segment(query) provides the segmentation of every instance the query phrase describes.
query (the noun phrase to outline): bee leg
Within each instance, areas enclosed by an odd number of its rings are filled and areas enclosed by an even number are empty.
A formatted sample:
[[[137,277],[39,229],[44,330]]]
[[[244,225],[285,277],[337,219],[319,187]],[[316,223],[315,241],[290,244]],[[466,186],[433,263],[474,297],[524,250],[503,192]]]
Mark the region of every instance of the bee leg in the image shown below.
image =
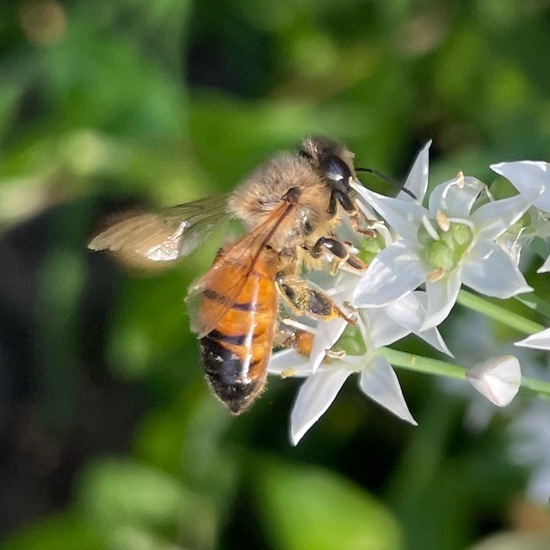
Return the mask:
[[[337,203],[339,203],[349,216],[350,222],[353,230],[361,234],[369,235],[371,237],[376,236],[376,232],[371,229],[366,229],[361,225],[361,221],[364,221],[362,215],[361,211],[357,209],[348,192],[345,192],[339,189],[334,189],[331,195],[329,203],[329,213],[331,210],[331,205],[334,209]]]
[[[283,273],[279,273],[276,280],[280,292],[285,302],[295,315],[304,315],[313,319],[327,321],[338,318],[342,318],[351,324],[355,324],[356,320],[348,316],[340,309],[328,295],[314,287],[306,280],[296,277],[287,277]]]
[[[315,258],[320,258],[325,250],[331,253],[334,257],[331,263],[330,274],[334,275],[341,263],[345,263],[352,269],[358,271],[363,271],[367,267],[365,263],[361,261],[358,257],[349,252],[350,245],[330,237],[320,237],[310,251],[310,254]]]
[[[291,325],[289,319],[288,323],[283,320],[279,320],[277,329],[274,340],[275,347],[292,348],[299,354],[305,357],[309,357],[312,348],[314,336],[313,332]]]
[[[347,266],[352,269],[356,271],[362,272],[363,271],[369,266],[358,257],[356,255],[350,254],[347,260],[346,261]]]
[[[330,252],[333,256],[330,266],[330,274],[334,275],[337,271],[341,263],[347,261],[349,257],[349,251],[346,245],[336,239],[329,237],[320,237],[309,251],[312,257],[317,259],[321,257],[325,251]]]

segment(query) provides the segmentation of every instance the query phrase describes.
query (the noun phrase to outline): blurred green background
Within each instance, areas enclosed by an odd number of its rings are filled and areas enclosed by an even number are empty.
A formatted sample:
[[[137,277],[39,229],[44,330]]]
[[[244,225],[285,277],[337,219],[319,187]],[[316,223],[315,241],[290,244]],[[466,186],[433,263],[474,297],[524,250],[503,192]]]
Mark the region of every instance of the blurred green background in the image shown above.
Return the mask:
[[[420,426],[411,428],[370,402],[350,379],[329,411],[295,449],[288,443],[288,418],[299,381],[270,379],[269,389],[246,416],[231,418],[206,390],[183,303],[188,283],[208,268],[219,240],[174,270],[150,278],[126,272],[103,255],[88,253],[85,246],[102,218],[137,203],[163,207],[230,189],[271,152],[295,146],[304,135],[322,133],[344,140],[360,163],[402,180],[419,147],[432,138],[432,181],[444,181],[460,170],[490,183],[489,163],[527,158],[550,160],[550,3],[546,0],[395,1],[223,0],[26,0],[0,4],[0,544],[1,550],[54,549],[176,550],[224,548],[426,550],[548,548],[549,524],[541,480],[550,467],[549,407],[533,412],[530,396],[499,415],[469,388],[399,371],[406,399]],[[442,328],[450,347],[464,363],[485,359],[485,350],[520,337],[472,318],[459,308]],[[529,434],[529,414],[538,415],[540,433]],[[543,448],[521,452],[521,444],[529,437]],[[479,341],[472,344],[466,326],[476,326]],[[413,339],[404,348],[430,353]],[[546,357],[534,365],[544,377]]]

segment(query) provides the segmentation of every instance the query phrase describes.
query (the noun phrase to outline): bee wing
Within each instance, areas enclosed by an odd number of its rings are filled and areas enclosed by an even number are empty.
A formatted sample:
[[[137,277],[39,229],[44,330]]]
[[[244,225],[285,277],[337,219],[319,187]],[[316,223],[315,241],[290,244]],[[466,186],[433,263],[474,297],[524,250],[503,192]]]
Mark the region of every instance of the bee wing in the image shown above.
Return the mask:
[[[191,286],[186,301],[191,323],[191,330],[201,338],[216,328],[220,321],[236,302],[248,280],[256,262],[280,224],[294,206],[282,201],[281,206],[275,209],[267,220],[247,235],[238,241],[218,257],[209,271]],[[208,308],[201,308],[205,295],[209,301]]]
[[[230,258],[223,257],[218,259],[208,272],[191,286],[186,301],[192,331],[196,333],[200,339],[213,330],[237,300],[247,282],[252,266],[251,257],[245,259],[245,263],[234,264],[230,257],[243,256],[247,253],[248,247],[240,240],[236,245],[237,249],[233,248],[229,249]],[[205,295],[212,299],[207,308],[202,307]],[[218,291],[223,288],[223,293]]]
[[[226,210],[227,195],[217,195],[169,208],[159,213],[143,212],[132,214],[115,223],[92,239],[88,245],[91,250],[109,250],[123,257],[137,256],[152,262],[168,262],[177,260],[188,255],[201,244],[214,227],[229,219],[230,215]]]

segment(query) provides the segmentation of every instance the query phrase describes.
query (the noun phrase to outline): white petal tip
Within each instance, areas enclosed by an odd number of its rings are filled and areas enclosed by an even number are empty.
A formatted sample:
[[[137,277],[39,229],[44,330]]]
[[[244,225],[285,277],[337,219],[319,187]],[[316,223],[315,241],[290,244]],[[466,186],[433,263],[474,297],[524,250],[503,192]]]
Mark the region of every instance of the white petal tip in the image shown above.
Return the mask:
[[[517,342],[515,342],[514,346],[546,350],[550,350],[550,329],[546,329],[542,331],[529,336],[526,338]]]
[[[519,294],[531,292],[535,291],[534,290],[534,288],[529,286],[526,286],[521,288],[514,293],[514,295]]]
[[[290,441],[292,445],[293,446],[297,446],[314,422],[312,422],[312,423],[306,426],[302,426],[299,430],[296,431],[290,430]]]

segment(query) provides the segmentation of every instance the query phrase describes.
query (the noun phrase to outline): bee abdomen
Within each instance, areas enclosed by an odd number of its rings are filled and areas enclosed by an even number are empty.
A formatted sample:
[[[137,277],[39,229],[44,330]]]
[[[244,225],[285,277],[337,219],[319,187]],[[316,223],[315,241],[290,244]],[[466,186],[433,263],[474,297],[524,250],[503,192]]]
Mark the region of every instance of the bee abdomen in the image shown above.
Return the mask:
[[[247,351],[242,349],[243,344],[229,343],[219,338],[220,332],[215,330],[199,340],[202,361],[207,379],[212,389],[219,398],[229,409],[234,414],[239,414],[245,410],[252,401],[262,390],[265,385],[265,372],[261,365],[269,358],[269,353],[265,354],[263,358],[254,358],[246,354],[244,360],[240,352]],[[259,368],[262,376],[254,378],[248,375],[249,371]]]
[[[276,262],[268,261],[271,257],[271,252],[264,251],[249,274],[245,285],[225,315],[216,323],[215,328],[199,340],[203,366],[210,386],[222,402],[235,414],[243,412],[264,388],[267,375],[267,366],[271,353],[275,329],[278,297],[275,281]],[[202,312],[206,319],[209,314],[209,302],[226,302],[227,285],[231,285],[231,276],[228,272],[228,277],[217,285],[205,289],[203,293],[204,300]]]

